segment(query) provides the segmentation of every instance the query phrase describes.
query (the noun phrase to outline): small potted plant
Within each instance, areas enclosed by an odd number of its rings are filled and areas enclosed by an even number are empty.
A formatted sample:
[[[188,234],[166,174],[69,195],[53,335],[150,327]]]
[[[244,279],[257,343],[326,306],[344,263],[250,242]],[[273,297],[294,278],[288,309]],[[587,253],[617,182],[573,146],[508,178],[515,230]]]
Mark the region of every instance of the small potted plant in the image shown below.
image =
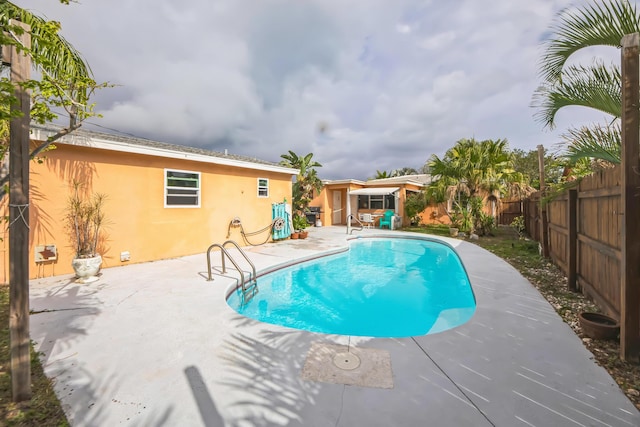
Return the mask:
[[[75,258],[71,261],[79,283],[89,283],[96,280],[102,261],[101,255],[96,251],[101,238],[101,232],[105,221],[104,206],[106,195],[98,193],[92,194],[85,192],[82,184],[74,181],[72,192],[68,199],[67,206],[66,223],[75,252]]]
[[[305,230],[308,225],[306,218],[306,217],[299,215],[295,215],[293,219],[293,226],[295,231],[298,232],[299,236],[300,239],[304,239],[308,236],[308,232]]]

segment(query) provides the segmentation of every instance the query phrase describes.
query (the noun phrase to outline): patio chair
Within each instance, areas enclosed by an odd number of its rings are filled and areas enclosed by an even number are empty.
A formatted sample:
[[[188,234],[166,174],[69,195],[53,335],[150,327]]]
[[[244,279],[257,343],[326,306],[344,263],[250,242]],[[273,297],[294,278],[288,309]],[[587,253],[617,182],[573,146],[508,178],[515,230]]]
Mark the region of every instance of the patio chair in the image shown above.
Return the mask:
[[[364,228],[372,228],[374,225],[374,219],[371,213],[365,213],[361,215],[361,219],[360,219],[363,224]]]
[[[379,225],[380,228],[383,228],[383,226],[387,226],[390,229],[392,229],[392,224],[394,213],[394,212],[390,210],[386,210],[383,216],[383,217],[380,218]]]

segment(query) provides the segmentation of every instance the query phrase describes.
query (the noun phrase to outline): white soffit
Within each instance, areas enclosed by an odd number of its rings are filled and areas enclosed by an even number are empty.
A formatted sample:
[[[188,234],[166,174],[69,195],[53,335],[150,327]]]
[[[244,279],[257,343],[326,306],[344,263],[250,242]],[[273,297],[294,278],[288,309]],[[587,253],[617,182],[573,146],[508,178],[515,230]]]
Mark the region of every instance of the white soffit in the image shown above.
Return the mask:
[[[350,193],[352,195],[386,195],[391,194],[399,190],[399,187],[371,187],[367,188],[363,188],[355,190],[351,190]]]

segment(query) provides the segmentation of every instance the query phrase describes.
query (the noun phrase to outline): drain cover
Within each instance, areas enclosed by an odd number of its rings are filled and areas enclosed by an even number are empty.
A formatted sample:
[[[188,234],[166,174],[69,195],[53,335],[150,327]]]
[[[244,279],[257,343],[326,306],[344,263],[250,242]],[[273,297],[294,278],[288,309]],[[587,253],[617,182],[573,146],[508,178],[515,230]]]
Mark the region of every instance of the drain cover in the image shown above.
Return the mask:
[[[353,370],[359,367],[361,362],[359,357],[352,353],[348,352],[341,352],[343,353],[338,353],[334,356],[333,361],[334,365],[341,369],[346,370]]]

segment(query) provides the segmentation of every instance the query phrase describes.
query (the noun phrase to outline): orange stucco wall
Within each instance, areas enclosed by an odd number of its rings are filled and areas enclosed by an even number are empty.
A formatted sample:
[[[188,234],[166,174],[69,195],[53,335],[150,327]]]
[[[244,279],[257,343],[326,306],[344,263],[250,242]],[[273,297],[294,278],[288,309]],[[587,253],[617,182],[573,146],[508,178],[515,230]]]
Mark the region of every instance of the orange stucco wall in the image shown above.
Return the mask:
[[[363,185],[348,183],[349,184],[342,183],[338,184],[329,184],[325,185],[320,193],[311,201],[310,206],[316,206],[321,208],[323,212],[321,216],[323,225],[335,225],[333,218],[334,211],[340,210],[340,224],[346,225],[346,205],[347,189],[352,190],[363,188]],[[420,191],[420,187],[412,184],[389,184],[378,186],[383,187],[400,187],[398,202],[398,206],[396,212],[403,218],[403,226],[410,225],[410,219],[405,216],[404,207],[407,194],[407,190]],[[359,213],[370,213],[378,215],[382,215],[386,209],[358,209],[357,197],[352,195],[351,206],[351,214],[356,215]],[[334,206],[334,200],[333,193],[337,191],[341,193],[341,206]]]
[[[64,226],[65,208],[73,180],[81,181],[93,191],[106,194],[106,224],[102,244],[103,268],[132,263],[144,262],[206,252],[209,245],[226,241],[229,223],[236,216],[240,218],[245,232],[256,231],[271,224],[271,204],[281,202],[286,198],[290,203],[292,191],[291,174],[261,171],[244,168],[216,165],[200,162],[126,153],[60,144],[57,149],[49,152],[41,164],[30,162],[30,278],[72,273],[71,262],[74,255],[69,235]],[[201,173],[201,206],[197,208],[164,208],[164,168],[197,172]],[[58,260],[35,264],[35,245],[57,245]],[[257,178],[269,178],[269,196],[265,198],[257,197]],[[229,238],[244,244],[239,228],[232,228]],[[131,262],[120,262],[121,251],[130,251]],[[267,232],[250,238],[255,243],[263,241],[269,236]],[[7,281],[8,262],[5,255],[4,281]],[[203,272],[207,261],[203,255]]]

